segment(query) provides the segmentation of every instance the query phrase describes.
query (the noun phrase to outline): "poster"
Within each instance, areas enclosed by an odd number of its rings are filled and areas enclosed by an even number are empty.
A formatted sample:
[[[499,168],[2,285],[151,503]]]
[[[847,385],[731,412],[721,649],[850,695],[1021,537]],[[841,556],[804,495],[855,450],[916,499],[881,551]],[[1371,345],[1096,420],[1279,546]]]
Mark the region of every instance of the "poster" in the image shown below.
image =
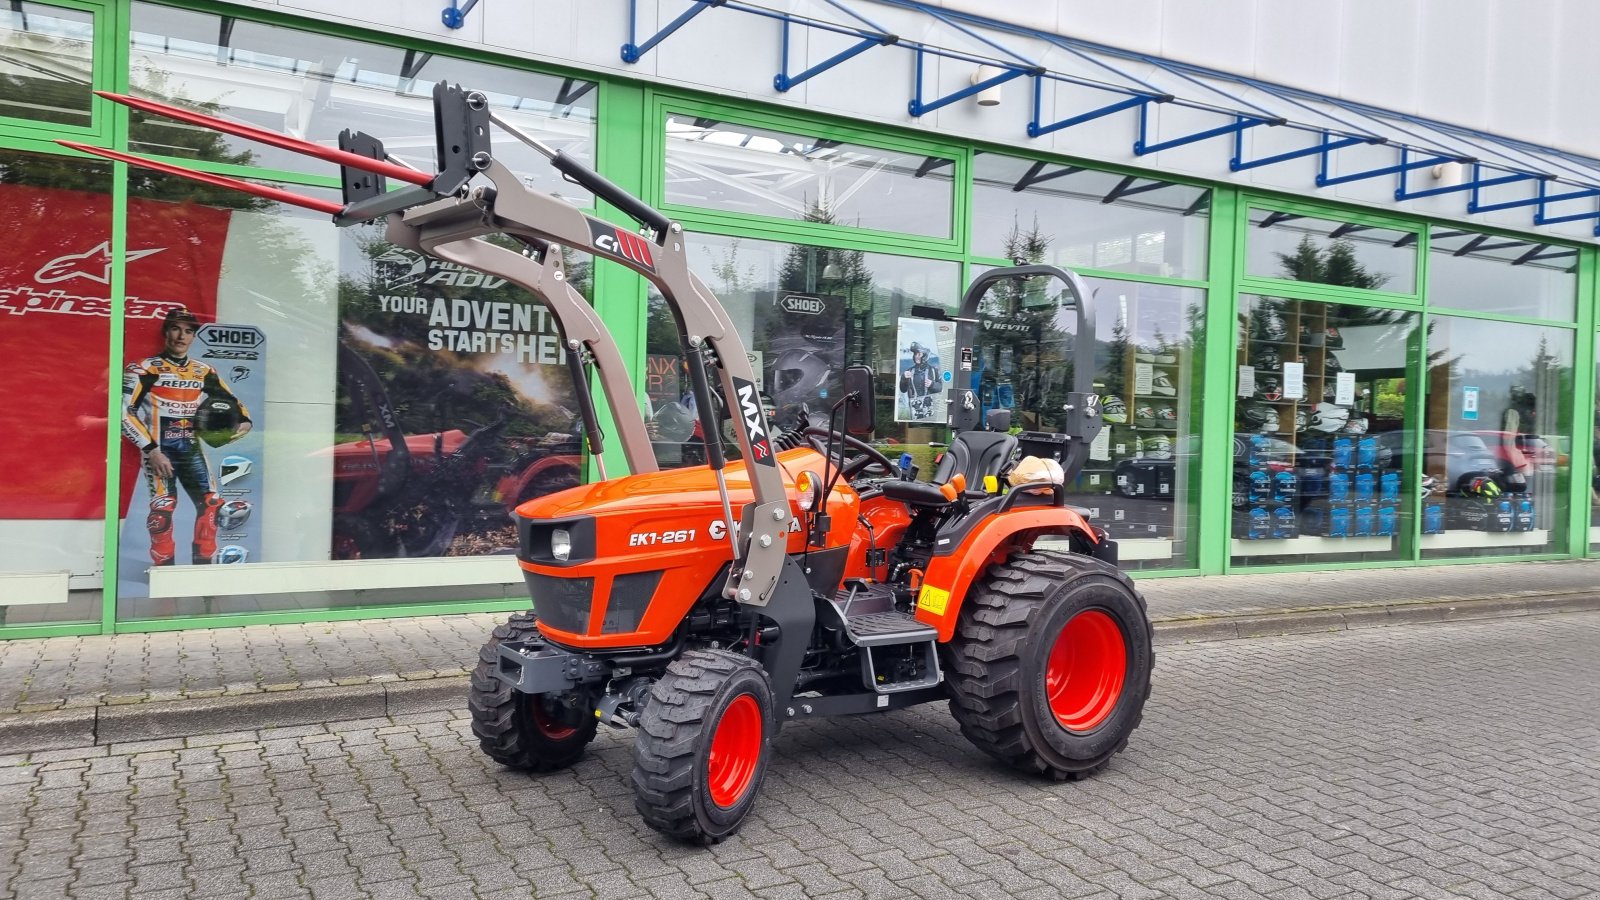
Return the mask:
[[[110,197],[104,193],[0,184],[0,212],[13,227],[7,230],[7,253],[0,256],[0,324],[8,347],[26,350],[0,355],[0,380],[22,386],[39,378],[39,359],[57,360],[76,374],[50,381],[51,407],[73,414],[29,417],[27,441],[0,441],[0,520],[98,520],[104,516],[106,456],[105,433],[109,386],[115,378],[105,364],[111,306]],[[215,311],[217,282],[230,212],[206,207],[133,198],[128,200],[128,246],[126,254],[125,344],[129,357],[159,350],[163,317],[170,309],[187,308],[207,322]],[[119,512],[126,513],[133,486],[141,479],[139,453],[124,441]],[[71,217],[43,220],[48,210],[73,210]]]
[[[1299,400],[1305,398],[1304,363],[1285,361],[1282,365],[1283,387],[1283,397],[1287,400]]]
[[[558,326],[546,308],[525,291],[491,276],[374,240],[345,243],[343,252],[362,256],[342,266],[366,276],[347,279],[340,289],[335,440],[332,446],[333,492],[332,559],[409,558],[515,552],[518,537],[511,511],[525,501],[581,482],[580,422]],[[569,277],[581,291],[588,268],[568,265]],[[667,373],[651,370],[656,390],[669,390]]]
[[[778,291],[756,296],[757,319],[751,346],[762,348],[750,354],[757,382],[776,419],[774,427],[781,430],[804,426],[809,420],[825,420],[842,384],[845,342],[845,302],[842,296],[807,292]]]
[[[904,422],[944,424],[948,421],[947,394],[952,378],[947,366],[954,356],[955,324],[947,321],[901,317],[898,321],[897,339],[898,353],[896,386],[895,421]]]
[[[149,566],[235,564],[261,560],[260,504],[269,473],[262,464],[265,429],[266,340],[260,330],[251,325],[200,322],[180,312],[165,319],[160,340],[130,361],[124,377],[122,430],[130,445],[147,440],[157,446],[144,457],[129,501],[132,514],[124,518],[118,546],[121,597],[147,597]]]

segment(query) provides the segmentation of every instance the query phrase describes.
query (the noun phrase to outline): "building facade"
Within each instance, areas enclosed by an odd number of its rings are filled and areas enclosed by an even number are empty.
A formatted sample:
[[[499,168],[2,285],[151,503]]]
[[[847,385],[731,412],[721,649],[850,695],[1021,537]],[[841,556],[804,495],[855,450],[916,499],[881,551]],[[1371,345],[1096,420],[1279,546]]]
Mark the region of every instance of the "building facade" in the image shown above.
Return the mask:
[[[577,440],[573,392],[558,331],[535,301],[503,284],[386,243],[381,224],[338,229],[325,216],[77,153],[58,140],[122,150],[338,199],[334,167],[113,104],[93,91],[129,93],[332,145],[343,128],[369,131],[410,164],[432,167],[431,86],[445,80],[484,91],[499,117],[582,159],[685,225],[695,268],[741,327],[774,416],[793,424],[827,406],[845,364],[878,372],[880,446],[924,468],[945,440],[943,390],[966,379],[1022,432],[1055,431],[1077,340],[1092,340],[1109,423],[1071,491],[1121,543],[1124,564],[1144,575],[1558,558],[1600,553],[1596,483],[1596,251],[1600,118],[1576,115],[1597,65],[1580,39],[1600,24],[1600,11],[1566,0],[1535,21],[1511,2],[1278,4],[1269,1],[993,4],[810,0],[780,5],[695,0],[165,3],[154,0],[22,0],[0,13],[0,204],[10,251],[0,261],[0,362],[12,387],[0,465],[0,638],[524,608],[511,508],[594,476]],[[572,254],[567,271],[619,338],[664,464],[696,464],[703,441],[685,410],[673,323],[641,278]],[[1079,335],[1056,287],[1042,283],[984,298],[977,358],[962,366],[946,321],[975,273],[1019,260],[1074,268],[1094,289],[1095,335]],[[532,184],[620,223],[628,220],[507,139],[496,154]]]

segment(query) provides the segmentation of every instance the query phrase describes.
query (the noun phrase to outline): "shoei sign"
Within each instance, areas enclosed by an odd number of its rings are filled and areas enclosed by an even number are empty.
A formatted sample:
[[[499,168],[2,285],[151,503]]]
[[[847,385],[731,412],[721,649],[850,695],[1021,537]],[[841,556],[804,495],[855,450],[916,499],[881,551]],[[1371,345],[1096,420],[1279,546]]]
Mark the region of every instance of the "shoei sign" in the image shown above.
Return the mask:
[[[826,303],[821,297],[791,294],[783,297],[778,301],[778,305],[786,312],[813,316],[820,315],[826,311]]]
[[[252,326],[246,326],[214,323],[203,326],[197,336],[205,343],[213,348],[242,349],[254,349],[264,342],[264,335],[260,330]]]

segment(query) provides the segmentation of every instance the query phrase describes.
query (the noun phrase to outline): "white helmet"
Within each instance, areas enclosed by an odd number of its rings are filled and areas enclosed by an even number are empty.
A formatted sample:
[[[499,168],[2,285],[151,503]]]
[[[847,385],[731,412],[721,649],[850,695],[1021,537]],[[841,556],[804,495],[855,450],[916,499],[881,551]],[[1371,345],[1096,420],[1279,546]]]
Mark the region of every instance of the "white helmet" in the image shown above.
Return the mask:
[[[253,466],[252,461],[247,457],[235,454],[224,457],[221,462],[220,483],[225,486],[250,474]]]
[[[1309,424],[1309,429],[1329,433],[1335,433],[1345,429],[1350,421],[1350,413],[1347,408],[1326,402],[1319,402],[1312,412]]]
[[[1355,415],[1349,417],[1345,430],[1346,433],[1359,435],[1367,433],[1368,429],[1368,420],[1366,416]]]
[[[1165,460],[1171,458],[1173,454],[1171,439],[1164,435],[1156,435],[1144,439],[1142,450],[1144,454],[1153,459]]]

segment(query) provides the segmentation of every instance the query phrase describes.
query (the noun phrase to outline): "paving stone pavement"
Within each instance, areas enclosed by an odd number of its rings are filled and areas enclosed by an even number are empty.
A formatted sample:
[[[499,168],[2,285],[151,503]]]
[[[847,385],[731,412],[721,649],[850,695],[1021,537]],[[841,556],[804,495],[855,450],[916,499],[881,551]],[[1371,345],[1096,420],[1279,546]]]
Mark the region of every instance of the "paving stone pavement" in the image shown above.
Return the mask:
[[[1144,724],[1110,768],[1082,783],[1043,783],[999,768],[962,739],[941,704],[884,715],[798,723],[785,729],[755,814],[741,833],[714,849],[679,848],[646,829],[630,807],[630,734],[606,731],[577,767],[538,778],[498,768],[479,753],[464,722],[449,713],[0,757],[0,898],[370,898],[897,897],[1140,898],[1582,898],[1600,891],[1600,612],[1162,647]]]
[[[0,715],[143,702],[436,678],[464,674],[475,660],[478,647],[504,614],[498,613],[213,629],[191,631],[0,641]],[[1157,622],[1295,610],[1343,608],[1444,599],[1502,598],[1600,593],[1600,559],[1555,562],[1441,566],[1423,568],[1142,579],[1138,583]]]

